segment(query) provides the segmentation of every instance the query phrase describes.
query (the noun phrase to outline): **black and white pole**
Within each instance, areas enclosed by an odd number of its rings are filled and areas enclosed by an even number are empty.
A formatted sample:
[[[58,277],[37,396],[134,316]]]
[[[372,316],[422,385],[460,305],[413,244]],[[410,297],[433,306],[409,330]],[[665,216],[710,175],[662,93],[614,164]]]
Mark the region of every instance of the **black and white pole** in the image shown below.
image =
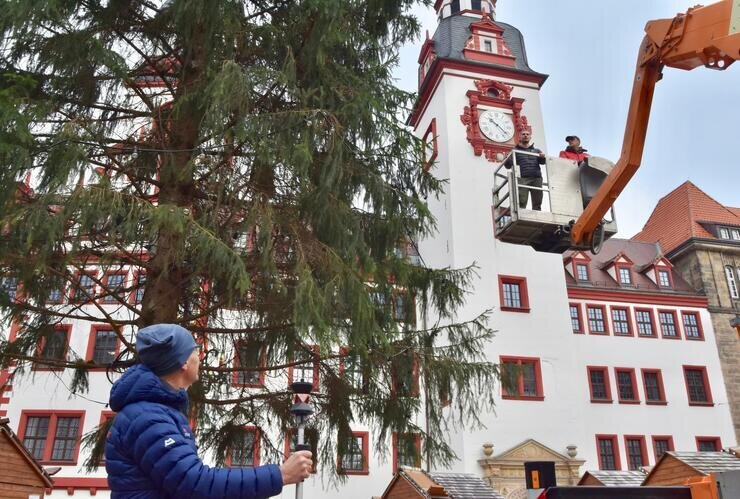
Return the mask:
[[[291,387],[294,394],[291,412],[295,418],[297,429],[297,441],[295,451],[311,450],[311,446],[305,443],[305,426],[307,421],[314,411],[310,403],[310,395],[314,384],[301,380],[296,382],[292,383]],[[296,499],[303,499],[303,483],[299,482],[296,486]]]

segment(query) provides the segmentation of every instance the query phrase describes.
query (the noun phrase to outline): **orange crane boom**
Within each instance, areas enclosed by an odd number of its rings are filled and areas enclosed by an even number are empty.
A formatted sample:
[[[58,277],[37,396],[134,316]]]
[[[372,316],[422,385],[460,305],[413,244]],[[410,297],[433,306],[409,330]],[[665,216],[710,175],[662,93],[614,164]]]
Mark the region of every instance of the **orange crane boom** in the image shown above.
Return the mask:
[[[640,166],[656,82],[661,79],[663,66],[691,70],[702,65],[711,69],[724,70],[740,57],[740,0],[723,0],[710,5],[691,8],[684,14],[680,14],[673,19],[663,19],[648,22],[645,29],[646,34],[639,51],[636,72],[620,158],[596,194],[574,225],[571,232],[571,240],[574,247],[588,246],[592,242],[594,233],[621,192]]]

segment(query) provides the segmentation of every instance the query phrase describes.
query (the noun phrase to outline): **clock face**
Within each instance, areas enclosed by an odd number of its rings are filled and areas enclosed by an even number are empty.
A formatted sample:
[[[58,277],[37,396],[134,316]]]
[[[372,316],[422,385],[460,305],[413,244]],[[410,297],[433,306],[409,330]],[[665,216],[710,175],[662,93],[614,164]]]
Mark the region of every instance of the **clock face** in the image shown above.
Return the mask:
[[[479,120],[479,126],[481,131],[487,138],[496,142],[503,143],[510,141],[514,137],[515,129],[514,124],[510,115],[501,111],[493,110],[487,110],[480,115]]]

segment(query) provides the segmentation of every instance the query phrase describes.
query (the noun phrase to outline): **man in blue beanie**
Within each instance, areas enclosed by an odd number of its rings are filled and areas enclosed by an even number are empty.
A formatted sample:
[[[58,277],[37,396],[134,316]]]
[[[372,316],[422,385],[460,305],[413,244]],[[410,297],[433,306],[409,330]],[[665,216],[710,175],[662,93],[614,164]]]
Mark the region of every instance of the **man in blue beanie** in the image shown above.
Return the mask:
[[[298,483],[309,476],[312,468],[311,452],[303,451],[294,453],[280,466],[271,464],[254,468],[211,468],[201,462],[187,417],[188,399],[186,389],[199,379],[199,353],[191,333],[183,327],[172,324],[158,324],[141,329],[137,334],[136,345],[141,363],[129,368],[111,389],[110,406],[117,414],[107,438],[105,452],[107,473],[112,499],[155,499],[172,498],[215,499],[219,498],[252,499],[271,497],[280,493],[284,485]]]

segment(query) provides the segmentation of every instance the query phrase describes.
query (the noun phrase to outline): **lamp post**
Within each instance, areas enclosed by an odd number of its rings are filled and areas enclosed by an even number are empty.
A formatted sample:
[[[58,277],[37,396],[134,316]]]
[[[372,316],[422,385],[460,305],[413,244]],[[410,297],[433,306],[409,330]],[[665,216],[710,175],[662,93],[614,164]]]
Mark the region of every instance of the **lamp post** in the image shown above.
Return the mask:
[[[311,450],[311,446],[305,443],[305,426],[307,421],[314,411],[313,408],[309,402],[310,394],[313,388],[313,383],[301,380],[291,384],[291,388],[294,393],[293,404],[290,410],[296,420],[297,432],[297,441],[295,451]],[[296,483],[296,499],[303,499],[303,482]]]

